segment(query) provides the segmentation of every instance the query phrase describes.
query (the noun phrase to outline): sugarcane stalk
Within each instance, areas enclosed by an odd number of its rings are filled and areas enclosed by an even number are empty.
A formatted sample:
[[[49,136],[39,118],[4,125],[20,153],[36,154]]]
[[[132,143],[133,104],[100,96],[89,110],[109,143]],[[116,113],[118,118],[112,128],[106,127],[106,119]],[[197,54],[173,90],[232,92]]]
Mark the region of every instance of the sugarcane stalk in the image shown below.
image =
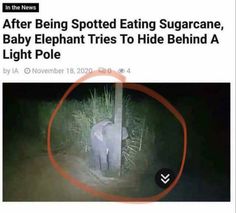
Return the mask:
[[[143,150],[142,149],[142,146],[143,138],[145,127],[145,120],[146,120],[144,117],[143,124],[143,125],[141,133],[139,147],[139,151]]]

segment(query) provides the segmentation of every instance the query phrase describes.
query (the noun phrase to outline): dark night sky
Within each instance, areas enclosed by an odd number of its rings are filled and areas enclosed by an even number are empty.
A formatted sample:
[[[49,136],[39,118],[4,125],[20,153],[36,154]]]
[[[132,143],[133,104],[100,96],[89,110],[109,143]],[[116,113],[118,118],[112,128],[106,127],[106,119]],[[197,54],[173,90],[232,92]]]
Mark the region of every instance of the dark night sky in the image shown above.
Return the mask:
[[[219,83],[140,83],[158,92],[164,96],[170,98],[185,96],[200,96],[204,98],[210,99],[214,99],[216,97],[222,96],[221,98],[229,99],[229,97],[225,97],[225,94],[229,92],[229,84]],[[52,99],[56,99],[62,96],[62,95],[71,84],[69,83],[4,83],[3,88],[4,92],[7,96],[29,98],[34,98],[45,99],[49,98]],[[78,87],[80,92],[79,91],[79,96],[87,95],[86,93],[89,89],[94,87],[98,88],[103,89],[105,83],[88,84],[90,83],[83,83]],[[111,85],[112,84],[106,84]]]
[[[200,98],[211,108],[213,114],[216,114],[225,124],[225,126],[228,122],[228,116],[225,116],[225,112],[229,113],[230,99],[230,85],[222,83],[147,83],[142,85],[144,85],[156,91],[173,103],[178,99],[185,97],[193,97]],[[15,99],[43,100],[59,100],[62,96],[66,90],[71,84],[67,83],[4,83],[3,86],[4,100]],[[84,83],[79,86],[71,93],[69,97],[79,99],[87,98],[91,89],[91,88],[95,88],[103,92],[104,87],[104,83],[92,84]],[[137,99],[142,100],[143,96],[142,94],[129,90],[128,93]],[[107,84],[107,87],[111,87],[111,84]]]

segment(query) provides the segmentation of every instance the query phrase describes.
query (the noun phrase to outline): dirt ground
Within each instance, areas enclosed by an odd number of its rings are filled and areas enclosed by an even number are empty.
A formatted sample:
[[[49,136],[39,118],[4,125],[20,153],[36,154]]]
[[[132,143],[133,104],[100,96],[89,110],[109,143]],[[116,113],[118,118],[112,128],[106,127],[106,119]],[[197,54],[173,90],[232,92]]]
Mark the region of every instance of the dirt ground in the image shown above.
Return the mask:
[[[4,177],[4,200],[7,201],[101,201],[102,199],[91,195],[74,186],[58,174],[57,172],[52,166],[46,153],[39,156],[22,160],[20,164],[18,163],[11,167],[11,169],[5,168]],[[101,175],[88,168],[86,161],[77,156],[59,153],[55,155],[55,158],[63,168],[67,171],[74,177],[80,181],[99,190],[117,194],[127,194],[127,189],[129,194],[133,194],[136,193],[138,183],[134,182],[134,178],[118,178],[104,177]]]

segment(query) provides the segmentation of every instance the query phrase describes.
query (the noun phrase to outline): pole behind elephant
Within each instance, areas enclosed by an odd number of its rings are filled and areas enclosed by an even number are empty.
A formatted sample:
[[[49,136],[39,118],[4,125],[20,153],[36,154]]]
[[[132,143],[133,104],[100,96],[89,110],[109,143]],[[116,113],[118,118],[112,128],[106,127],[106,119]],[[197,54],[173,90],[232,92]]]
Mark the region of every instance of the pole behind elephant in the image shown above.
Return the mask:
[[[114,145],[113,147],[114,149],[112,153],[111,152],[112,161],[112,165],[110,165],[110,169],[114,175],[116,175],[120,176],[121,172],[121,156],[122,136],[122,120],[123,102],[122,104],[123,98],[123,91],[122,84],[120,83],[116,83],[115,88],[115,99],[114,118],[114,132],[113,141]]]

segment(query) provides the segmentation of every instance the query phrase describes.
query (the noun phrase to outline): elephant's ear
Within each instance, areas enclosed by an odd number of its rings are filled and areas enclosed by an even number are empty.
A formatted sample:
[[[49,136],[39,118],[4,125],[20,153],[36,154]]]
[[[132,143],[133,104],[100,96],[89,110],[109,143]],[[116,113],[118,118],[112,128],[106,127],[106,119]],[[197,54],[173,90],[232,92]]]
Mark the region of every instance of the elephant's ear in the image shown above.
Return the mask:
[[[95,137],[101,141],[103,141],[103,138],[102,131],[98,131],[94,133]]]

